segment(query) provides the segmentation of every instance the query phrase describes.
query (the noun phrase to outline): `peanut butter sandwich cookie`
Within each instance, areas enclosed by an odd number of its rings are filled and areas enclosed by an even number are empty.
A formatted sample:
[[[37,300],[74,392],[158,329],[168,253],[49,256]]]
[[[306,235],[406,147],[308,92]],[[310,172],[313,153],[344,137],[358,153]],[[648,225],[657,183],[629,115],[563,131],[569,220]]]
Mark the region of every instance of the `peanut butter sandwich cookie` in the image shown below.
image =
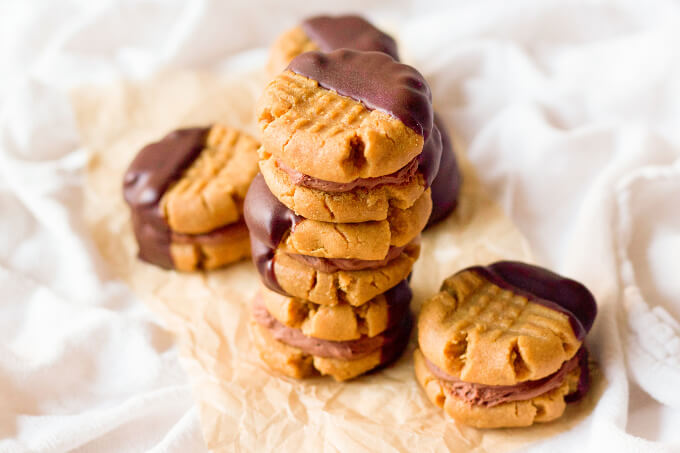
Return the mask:
[[[393,226],[385,222],[372,222],[353,224],[337,224],[312,221],[296,215],[271,194],[262,177],[258,175],[254,180],[246,197],[244,216],[251,235],[253,260],[266,286],[279,293],[305,299],[320,304],[333,304],[344,302],[354,305],[360,305],[396,285],[408,276],[419,253],[419,235],[429,216],[430,206],[429,191],[424,194],[423,203],[417,203],[409,210],[395,214]]]
[[[298,55],[308,51],[319,50],[327,52],[342,48],[364,51],[373,51],[384,52],[399,61],[397,47],[394,39],[374,26],[362,17],[355,15],[343,15],[341,16],[316,16],[307,19],[297,26],[285,32],[273,43],[267,67],[267,71],[272,78],[285,69],[291,60]]]
[[[383,177],[358,179],[348,184],[334,184],[329,181],[319,181],[283,165],[266,152],[261,151],[263,159],[260,163],[261,171],[272,191],[282,202],[299,214],[308,218],[324,221],[358,222],[384,219],[390,205],[403,209],[409,206],[428,185],[432,190],[433,207],[428,227],[443,219],[456,208],[461,182],[461,178],[451,140],[441,118],[435,113],[435,123],[432,129],[441,132],[442,151],[437,165],[437,155],[432,152],[437,149],[439,137],[432,137],[425,145],[417,167],[414,162],[394,174]],[[342,48],[357,50],[384,52],[399,61],[396,45],[393,39],[361,17],[355,16],[319,16],[307,19],[299,26],[283,34],[272,46],[269,68],[272,78],[284,69],[294,57],[307,51],[320,50],[328,52]],[[424,180],[418,177],[417,173],[424,175]],[[436,164],[426,167],[428,161]]]
[[[278,162],[305,175],[322,180],[339,183],[348,183],[360,178],[371,178],[392,174],[406,166],[422,152],[423,145],[431,134],[433,117],[430,90],[422,75],[413,68],[397,62],[388,55],[378,52],[363,52],[341,49],[330,53],[308,52],[293,59],[286,70],[269,83],[256,109],[258,121],[263,133],[263,146]]]
[[[318,375],[329,375],[339,381],[350,379],[377,367],[387,365],[401,355],[409,340],[412,322],[409,306],[412,292],[405,281],[358,309],[346,305],[318,306],[269,292],[265,289],[254,299],[250,329],[253,340],[262,360],[275,370],[290,377],[303,378]]]
[[[248,231],[242,216],[244,198],[251,181],[257,173],[257,150],[260,145],[256,140],[241,131],[220,125],[203,128],[178,129],[161,140],[146,146],[137,155],[125,173],[123,188],[124,197],[130,208],[133,226],[139,249],[139,258],[163,268],[185,271],[216,268],[249,256],[250,246]]]
[[[458,422],[480,428],[519,427],[553,420],[563,415],[566,403],[579,400],[587,391],[589,384],[587,353],[583,341],[594,321],[598,309],[593,296],[583,285],[542,268],[518,262],[505,261],[486,266],[474,266],[461,271],[444,281],[440,292],[423,305],[418,322],[419,349],[415,353],[415,374],[430,400]]]

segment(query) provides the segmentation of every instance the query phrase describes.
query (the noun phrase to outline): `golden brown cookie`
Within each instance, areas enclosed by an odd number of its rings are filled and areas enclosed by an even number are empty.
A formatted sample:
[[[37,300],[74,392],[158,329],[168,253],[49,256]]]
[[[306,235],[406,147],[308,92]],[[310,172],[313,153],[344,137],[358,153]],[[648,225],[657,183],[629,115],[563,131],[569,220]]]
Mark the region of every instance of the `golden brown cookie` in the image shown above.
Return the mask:
[[[415,158],[421,151],[432,130],[432,114],[430,89],[420,74],[411,67],[396,62],[389,56],[379,52],[357,52],[343,49],[330,53],[308,52],[295,58],[286,70],[269,83],[256,109],[258,121],[263,133],[263,147],[280,162],[306,175],[326,181],[345,183],[360,178],[378,177],[396,172]]]
[[[420,245],[416,243],[408,244],[398,256],[380,268],[349,271],[343,270],[332,272],[324,272],[293,258],[281,250],[276,250],[272,255],[265,245],[264,250],[257,250],[263,244],[253,241],[253,259],[265,283],[269,288],[282,293],[323,305],[346,303],[353,306],[361,305],[395,286],[409,275],[420,250]]]
[[[309,338],[310,342],[315,346],[311,349],[318,354],[313,354],[279,340],[275,336],[274,330],[253,319],[249,325],[251,338],[261,358],[270,368],[287,376],[298,379],[323,375],[332,376],[337,382],[352,379],[378,367],[387,365],[397,359],[406,347],[410,336],[411,326],[410,315],[402,323],[384,334],[386,339],[381,342],[378,336],[372,342],[374,349],[368,351],[362,350],[358,353],[353,353],[353,347],[343,347],[343,342],[334,342]],[[335,357],[322,351],[329,343],[332,349],[339,349],[346,352]],[[301,342],[299,334],[294,336],[296,344]],[[347,358],[342,355],[357,356]]]
[[[345,303],[333,305],[321,305],[302,299],[283,295],[268,289],[263,285],[260,290],[262,302],[270,314],[280,322],[289,327],[301,330],[304,335],[325,340],[340,341],[354,340],[363,336],[374,337],[401,321],[408,311],[411,298],[411,291],[406,280],[400,283],[383,294],[377,296],[359,307],[355,307]]]
[[[526,426],[555,419],[564,412],[565,403],[579,400],[587,391],[589,384],[587,352],[582,343],[596,316],[597,308],[593,295],[582,284],[539,267],[520,262],[502,261],[486,266],[474,266],[463,270],[445,280],[439,293],[423,304],[418,323],[419,350],[415,354],[415,368],[417,379],[431,400],[459,422],[482,428]]]
[[[386,53],[392,56],[395,60],[399,60],[396,43],[393,38],[378,29],[362,17],[355,15],[343,15],[341,16],[317,16],[308,18],[299,25],[283,33],[272,45],[267,66],[267,72],[271,78],[283,71],[292,59],[302,53],[314,50],[331,51],[342,48],[346,48],[365,51],[377,51]]]
[[[418,323],[420,349],[428,359],[444,371],[465,381],[491,385],[512,385],[522,381],[539,379],[554,372],[579,349],[581,343],[571,326],[569,317],[565,314],[530,300],[526,296],[501,287],[474,270],[464,270],[445,280],[441,292],[423,304]]]
[[[206,137],[205,147],[177,181],[170,186],[161,199],[161,206],[168,224],[172,230],[180,233],[193,234],[205,233],[239,220],[242,210],[243,200],[250,184],[258,170],[257,164],[259,143],[254,138],[239,130],[219,125],[213,125]]]
[[[328,192],[298,185],[294,183],[288,173],[281,169],[273,157],[261,147],[260,152],[262,159],[259,164],[261,172],[270,190],[280,201],[297,214],[308,219],[326,222],[343,223],[349,223],[386,220],[391,208],[406,210],[413,205],[426,189],[426,182],[423,174],[417,174],[405,184],[385,184],[371,189],[357,188],[343,192]]]
[[[410,208],[403,210],[396,208],[390,208],[387,220],[358,223],[336,223],[315,221],[298,216],[278,200],[271,192],[260,174],[255,177],[246,198],[244,210],[244,216],[252,236],[273,248],[280,248],[289,253],[314,257],[371,260],[382,260],[388,255],[391,246],[401,247],[417,238],[427,222],[431,209],[430,191],[425,191]]]
[[[274,42],[271,47],[268,61],[266,65],[266,72],[270,79],[273,78],[284,70],[292,59],[300,54],[308,51],[319,50],[319,47],[313,42],[310,39],[304,31],[301,26],[297,26],[281,34]]]
[[[248,230],[244,222],[240,221],[206,234],[196,235],[172,234],[173,241],[170,246],[170,252],[175,269],[182,271],[207,270],[212,270],[251,256],[251,250]]]
[[[135,235],[139,246],[139,258],[165,268],[176,268],[182,270],[211,269],[239,259],[248,255],[244,223],[241,215],[244,196],[252,179],[257,172],[257,141],[237,130],[220,125],[204,128],[178,129],[161,140],[144,147],[134,159],[124,176],[124,197],[130,208]]]
[[[579,377],[581,370],[577,368],[568,374],[562,383],[556,388],[527,400],[512,401],[489,407],[471,404],[456,396],[446,389],[446,384],[435,376],[426,365],[425,359],[420,350],[416,350],[414,354],[414,362],[416,378],[425,391],[430,400],[458,422],[478,428],[492,428],[529,426],[535,423],[548,422],[560,417],[564,412],[567,402],[565,398],[569,395],[577,392]]]
[[[304,219],[299,222],[281,244],[281,248],[287,252],[316,257],[333,258],[342,258],[368,260],[381,260],[387,255],[390,246],[401,247],[411,242],[418,237],[427,222],[431,208],[430,192],[426,191],[410,208],[403,210],[396,208],[390,208],[387,220],[358,223],[339,223],[321,222]]]

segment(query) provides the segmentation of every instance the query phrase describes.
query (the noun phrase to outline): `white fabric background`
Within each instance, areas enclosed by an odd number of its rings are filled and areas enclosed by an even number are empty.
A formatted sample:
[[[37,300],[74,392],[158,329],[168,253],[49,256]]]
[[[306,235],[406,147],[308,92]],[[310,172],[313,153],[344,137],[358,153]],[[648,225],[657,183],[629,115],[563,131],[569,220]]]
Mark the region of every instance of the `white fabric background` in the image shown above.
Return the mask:
[[[582,280],[596,293],[602,309],[591,339],[592,350],[601,363],[609,385],[594,413],[576,429],[534,447],[535,451],[680,451],[680,278],[680,127],[680,4],[669,1],[579,1],[375,2],[345,1],[342,11],[361,10],[399,37],[401,54],[430,80],[438,109],[459,131],[482,180],[530,241],[540,263]],[[80,216],[82,173],[85,160],[68,102],[68,88],[125,77],[142,78],[166,68],[228,69],[264,61],[266,47],[277,34],[313,12],[339,10],[331,0],[285,5],[281,2],[157,1],[66,1],[57,2],[0,2],[0,388],[0,452],[116,451],[203,452],[197,416],[171,340],[129,290],[111,276],[85,233]]]

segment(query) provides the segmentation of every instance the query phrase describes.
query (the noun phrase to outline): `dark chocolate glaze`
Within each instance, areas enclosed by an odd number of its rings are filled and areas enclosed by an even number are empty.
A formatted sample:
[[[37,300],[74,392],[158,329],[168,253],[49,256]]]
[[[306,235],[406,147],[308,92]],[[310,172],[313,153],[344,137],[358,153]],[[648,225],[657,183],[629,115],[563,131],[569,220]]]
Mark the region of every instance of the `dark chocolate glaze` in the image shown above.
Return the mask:
[[[148,145],[139,152],[128,168],[124,176],[123,190],[124,198],[130,207],[134,231],[139,247],[139,258],[167,269],[174,267],[170,251],[172,233],[160,209],[159,203],[164,193],[172,183],[181,177],[182,173],[198,156],[202,150],[209,128],[190,128],[176,130],[157,142]]]
[[[356,15],[346,15],[344,16],[317,16],[305,20],[301,25],[304,32],[323,52],[328,52],[342,48],[346,48],[363,51],[376,51],[386,53],[399,62],[397,47],[394,39],[374,26],[363,18]]]
[[[381,52],[364,52],[345,49],[340,49],[327,53],[317,51],[307,52],[297,56],[290,63],[287,69],[318,82],[320,86],[337,91],[339,94],[355,99],[370,109],[382,111],[393,116],[427,140],[432,130],[433,116],[431,101],[431,94],[428,84],[420,73],[412,67],[397,62],[390,56]]]
[[[406,278],[383,294],[388,306],[388,313],[387,328],[397,325],[400,322],[407,316],[411,317],[410,304],[412,297],[412,291]]]
[[[286,326],[271,315],[257,297],[252,306],[254,320],[271,332],[277,340],[315,356],[334,358],[346,360],[354,360],[365,356],[379,349],[390,349],[393,343],[398,342],[405,336],[408,340],[412,322],[410,314],[402,318],[401,322],[394,326],[373,337],[363,336],[355,340],[339,341],[325,340],[304,335],[301,330]]]
[[[577,353],[578,359],[579,361],[580,373],[577,391],[565,396],[565,401],[568,403],[576,402],[582,399],[587,393],[590,387],[590,371],[588,363],[588,359],[589,355],[588,351],[585,347],[581,347]]]
[[[441,158],[443,150],[443,137],[438,127],[433,123],[432,131],[429,137],[424,143],[423,150],[416,158],[418,161],[418,170],[424,177],[429,188],[432,185],[439,171]]]
[[[294,228],[302,219],[278,200],[268,188],[262,175],[258,173],[251,184],[245,198],[244,205],[244,218],[250,233],[252,258],[266,286],[272,290],[282,294],[286,294],[276,280],[273,267],[275,250],[286,234]]]
[[[436,176],[431,184],[432,210],[426,229],[443,219],[456,208],[462,179],[453,149],[453,145],[448,134],[446,126],[439,115],[435,113],[434,118],[434,124],[441,134],[442,149],[440,157],[440,162]]]
[[[534,302],[563,313],[569,317],[572,327],[577,338],[582,341],[591,328],[597,313],[597,307],[594,297],[586,287],[580,283],[562,276],[540,267],[514,261],[500,261],[488,266],[475,266],[467,269],[477,273],[498,286],[523,296]]]

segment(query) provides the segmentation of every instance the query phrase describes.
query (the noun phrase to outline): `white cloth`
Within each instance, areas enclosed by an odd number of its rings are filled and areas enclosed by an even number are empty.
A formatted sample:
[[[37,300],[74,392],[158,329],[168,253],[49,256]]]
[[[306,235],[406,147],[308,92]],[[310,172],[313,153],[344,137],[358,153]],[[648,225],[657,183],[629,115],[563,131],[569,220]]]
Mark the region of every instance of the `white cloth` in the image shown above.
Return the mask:
[[[369,11],[364,1],[350,0],[342,9],[362,11],[398,36],[403,58],[418,67],[431,83],[437,108],[460,133],[482,180],[529,240],[540,263],[585,282],[595,293],[602,308],[589,342],[609,384],[593,414],[573,430],[534,446],[534,451],[679,451],[680,445],[680,284],[677,275],[680,250],[680,5],[670,1],[581,1],[373,2]],[[265,47],[277,34],[310,13],[338,10],[330,0],[292,5],[282,2],[128,1],[5,2],[0,8],[0,444],[0,452],[125,451],[202,452],[197,416],[171,340],[130,292],[112,277],[87,236],[80,215],[84,151],[80,147],[66,92],[71,87],[123,77],[145,77],[167,67],[228,69],[240,66],[239,52]]]

